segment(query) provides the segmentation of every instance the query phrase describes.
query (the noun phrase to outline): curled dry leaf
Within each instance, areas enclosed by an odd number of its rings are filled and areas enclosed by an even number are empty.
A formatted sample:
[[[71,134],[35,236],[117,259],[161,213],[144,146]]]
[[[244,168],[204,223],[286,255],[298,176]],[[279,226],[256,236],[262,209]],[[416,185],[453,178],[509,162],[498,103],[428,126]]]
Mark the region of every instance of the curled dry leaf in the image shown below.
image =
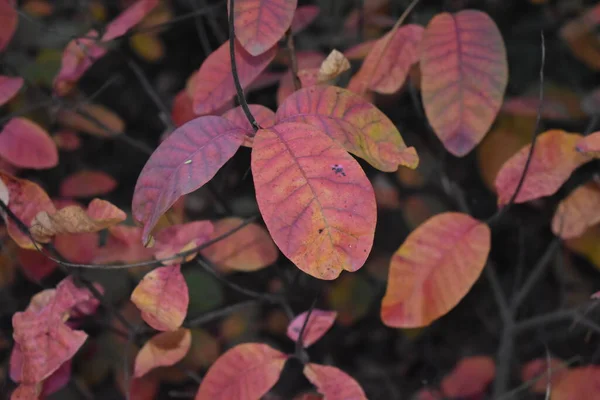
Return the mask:
[[[595,394],[600,393],[600,366],[590,365],[589,366],[579,367],[570,369],[560,380],[552,390],[550,400],[561,400],[584,399],[589,398],[589,394]]]
[[[157,232],[155,236],[154,255],[157,259],[168,258],[182,251],[196,247],[208,241],[213,233],[214,229],[212,222],[208,221],[195,221],[184,224],[179,224],[164,228]],[[184,262],[181,258],[163,262],[166,264],[171,264]],[[197,255],[193,254],[186,257],[185,261],[189,261]]]
[[[337,312],[313,309],[310,315],[310,318],[306,325],[303,335],[302,341],[303,347],[307,348],[319,340],[333,325],[337,316]],[[305,323],[308,314],[308,310],[298,315],[294,319],[289,325],[287,329],[287,336],[292,340],[296,342]]]
[[[363,265],[371,250],[376,222],[376,206],[373,188],[361,167],[341,146],[317,128],[306,124],[289,122],[278,124],[268,129],[259,130],[255,138],[251,162],[258,205],[268,230],[280,250],[301,270],[320,279],[334,280],[343,270],[356,271]]]
[[[92,135],[102,137],[110,137],[124,132],[125,125],[122,119],[112,111],[101,105],[90,103],[85,103],[80,105],[75,109],[69,109],[63,108],[57,114],[57,121],[64,127]]]
[[[430,218],[410,234],[391,259],[387,289],[382,301],[381,318],[387,326],[407,328],[426,326],[447,313],[465,296],[483,271],[490,250],[491,240],[491,233],[488,226],[466,214],[451,212],[446,212]]]
[[[320,12],[320,8],[318,6],[308,5],[298,7],[295,12],[291,24],[291,30],[293,34],[297,34],[299,32],[303,30],[309,25],[316,19]]]
[[[560,130],[550,130],[538,135],[536,146],[523,184],[514,203],[523,203],[535,199],[554,194],[570,176],[574,170],[590,159],[586,156],[581,154],[574,149],[582,136],[574,133],[570,133]],[[496,177],[495,184],[498,195],[498,205],[505,205],[513,195],[522,176],[531,145],[529,143],[504,163]]]
[[[13,77],[0,75],[0,106],[5,104],[15,96],[23,85],[24,81],[22,77]]]
[[[79,233],[96,232],[109,227],[125,220],[127,216],[124,212],[109,202],[99,199],[94,199],[85,210],[78,206],[68,206],[53,213],[42,211],[37,214],[31,224],[30,231],[35,240],[42,243],[48,243],[54,235],[67,233],[72,234]]]
[[[481,141],[491,126],[501,106],[508,79],[508,71],[506,51],[501,34],[492,19],[485,13],[473,10],[465,10],[455,14],[443,13],[436,15],[430,22],[425,30],[421,44],[420,66],[422,75],[421,88],[424,108],[429,122],[446,149],[455,156],[465,156]]]
[[[79,197],[83,198],[103,195],[109,193],[115,189],[117,185],[116,179],[102,171],[84,170],[71,175],[64,179],[59,188],[60,195],[64,197]]]
[[[132,204],[133,217],[143,225],[143,240],[146,244],[150,238],[150,233],[161,216],[182,196],[198,189],[210,180],[217,172],[235,153],[243,141],[244,131],[223,117],[211,116],[204,116],[193,120],[178,128],[160,144],[158,148],[151,156],[141,172],[135,187]]]
[[[140,377],[156,367],[173,365],[185,357],[190,348],[192,341],[191,331],[189,329],[181,328],[176,331],[159,333],[147,341],[138,353],[135,360],[134,371],[134,377]]]
[[[201,66],[195,78],[191,84],[191,89],[193,100],[193,107],[196,114],[208,114],[218,109],[236,95],[236,91],[232,73],[231,62],[229,50],[229,42],[225,42],[216,50],[208,56]],[[235,45],[235,57],[238,76],[241,84],[244,88],[250,85],[272,61],[277,51],[276,45],[258,56],[251,56],[236,40]]]
[[[562,360],[554,358],[551,358],[549,364],[547,358],[540,358],[531,361],[524,365],[521,371],[521,380],[524,382],[529,382],[533,380],[536,380],[530,390],[535,393],[545,394],[548,386],[552,389],[556,388],[557,383],[568,373],[567,365]]]
[[[20,168],[43,169],[52,168],[58,164],[58,151],[56,145],[45,129],[33,122],[25,118],[17,117],[11,119],[4,127],[0,133],[0,156],[13,165]]]
[[[468,397],[478,395],[483,393],[494,378],[496,372],[495,363],[491,357],[485,356],[472,356],[460,360],[451,373],[443,378],[441,388],[444,395],[451,398],[457,398]]]
[[[255,223],[251,223],[234,233],[202,250],[202,254],[224,271],[240,271],[249,272],[261,269],[275,263],[278,257],[278,251],[273,241],[264,228]],[[215,229],[213,233],[212,238],[218,237],[238,227],[244,222],[241,218],[232,217],[220,220],[215,223]]]
[[[299,90],[288,97],[278,109],[276,114],[277,122],[303,122],[323,131],[334,140],[343,145],[347,151],[365,160],[375,168],[388,172],[397,171],[399,164],[414,169],[418,164],[418,157],[416,151],[413,147],[407,147],[394,124],[377,108],[359,96],[347,90],[333,86],[314,86]]]
[[[241,0],[234,3],[234,20],[235,36],[247,52],[254,56],[262,54],[271,48],[276,45],[290,27],[297,5],[297,0]],[[230,4],[231,3],[227,2],[228,12]]]
[[[159,0],[139,0],[123,12],[107,25],[101,40],[104,42],[110,41],[123,35],[130,29],[141,21],[152,9],[158,5]]]
[[[349,399],[356,400],[368,400],[362,388],[352,377],[336,367],[316,364],[308,362],[305,366],[303,371],[308,380],[316,387],[319,393],[323,394],[325,399],[330,400],[345,400]]]
[[[564,239],[570,239],[581,235],[590,227],[600,222],[600,185],[595,182],[590,182],[576,189],[560,203],[554,215],[552,222],[552,230],[554,234]]]
[[[246,400],[254,400],[260,398],[269,391],[278,380],[288,356],[281,352],[276,350],[265,344],[253,343],[247,343],[236,346],[224,353],[211,367],[205,376],[196,395],[194,400],[227,400],[231,399]]]
[[[600,158],[600,130],[587,136],[583,137],[577,142],[576,146],[576,150],[581,153],[588,156],[596,158]]]
[[[57,211],[51,200],[43,189],[35,183],[28,180],[19,179],[0,171],[0,179],[8,189],[10,197],[9,209],[27,226],[31,225],[37,214],[41,212],[53,213]],[[36,249],[28,236],[22,232],[12,219],[1,213],[7,226],[8,233],[11,237],[21,248],[28,249]]]
[[[178,263],[170,266],[160,267],[146,274],[142,280],[134,290],[131,296],[132,302],[139,308],[142,313],[142,317],[152,328],[162,331],[175,331],[181,326],[186,316],[189,300],[188,288]]]
[[[252,147],[253,137],[255,134],[254,129],[248,120],[241,106],[238,106],[228,111],[221,116],[227,119],[237,126],[243,129],[245,133],[242,145],[248,147]],[[256,121],[261,128],[268,128],[275,124],[275,113],[267,107],[256,104],[250,104],[249,108]]]
[[[350,64],[348,60],[342,53],[334,49],[327,57],[322,63],[318,71],[317,79],[317,83],[324,83],[333,80],[346,71],[350,69]]]

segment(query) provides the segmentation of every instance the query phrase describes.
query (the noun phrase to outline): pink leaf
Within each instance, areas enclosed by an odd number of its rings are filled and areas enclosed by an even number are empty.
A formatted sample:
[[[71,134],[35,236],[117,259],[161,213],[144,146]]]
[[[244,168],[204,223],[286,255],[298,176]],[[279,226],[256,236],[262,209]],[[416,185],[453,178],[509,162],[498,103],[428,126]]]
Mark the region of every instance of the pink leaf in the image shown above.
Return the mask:
[[[542,394],[546,392],[548,385],[552,388],[554,388],[562,378],[568,374],[568,369],[566,364],[562,360],[554,358],[550,358],[550,362],[545,358],[540,358],[527,362],[521,370],[521,378],[523,382],[528,382],[535,379],[536,381],[531,387],[531,391]]]
[[[304,368],[304,374],[307,378],[327,400],[367,400],[365,393],[358,383],[349,375],[335,367],[316,364],[312,363],[308,363]]]
[[[302,343],[305,348],[309,347],[320,339],[333,325],[337,316],[337,312],[314,309],[311,314],[303,334]],[[308,310],[295,317],[293,321],[289,325],[287,331],[287,335],[292,341],[297,341],[308,314]]]
[[[188,352],[192,343],[192,335],[190,329],[180,328],[179,330],[171,332],[163,332],[156,335],[147,341],[137,355],[135,360],[134,377],[140,377],[144,375],[154,368],[162,366],[170,366],[181,360]]]
[[[11,119],[4,127],[0,135],[0,156],[15,166],[23,168],[42,169],[52,168],[58,164],[58,151],[55,143],[46,131],[41,127],[35,123],[25,118],[17,117]]]
[[[155,256],[158,259],[167,258],[187,249],[195,247],[210,240],[212,234],[214,229],[212,222],[208,221],[195,221],[185,224],[179,224],[167,227],[157,232],[155,238],[156,242],[154,246]],[[171,264],[182,261],[174,259],[164,263]],[[186,257],[189,262],[196,254]]]
[[[442,380],[441,387],[444,395],[451,398],[464,397],[469,397],[483,393],[495,376],[495,362],[491,357],[485,356],[475,356],[462,359],[455,367],[453,371]]]
[[[303,30],[309,25],[316,19],[320,12],[320,8],[318,6],[309,5],[305,6],[301,6],[297,8],[291,23],[291,30],[293,34],[297,34],[299,32]]]
[[[111,192],[116,188],[117,184],[116,180],[111,176],[102,171],[84,170],[68,176],[62,182],[59,191],[61,196],[66,197],[91,197],[104,195]]]
[[[316,68],[320,67],[326,56],[320,52],[308,51],[300,51],[296,53],[298,69],[300,70]],[[293,74],[290,68],[281,78],[277,92],[277,104],[280,105],[295,91]]]
[[[104,35],[102,37],[102,41],[105,42],[112,40],[123,35],[131,28],[139,23],[152,9],[158,5],[159,0],[139,0],[123,12],[107,25]]]
[[[0,76],[0,106],[3,105],[15,96],[23,85],[24,81],[22,77],[18,77]],[[1,4],[2,0],[0,0]]]
[[[134,218],[144,225],[143,232],[143,239],[144,243],[148,242],[150,233],[160,217],[165,212],[182,196],[198,189],[210,180],[217,172],[235,153],[240,146],[243,140],[244,131],[224,118],[215,116],[204,116],[193,120],[176,129],[158,148],[152,155],[141,172],[136,185],[133,197],[132,207]]]
[[[143,246],[142,241],[142,229],[138,227],[119,225],[109,228],[109,235],[105,246],[99,249],[94,258],[93,263],[108,263],[120,261],[126,263],[133,263],[148,260],[154,255],[154,249]]]
[[[244,129],[245,133],[243,145],[248,147],[252,147],[253,137],[255,133],[253,128],[247,118],[241,106],[239,106],[226,112],[222,116],[227,119],[240,128]],[[261,128],[267,128],[275,124],[275,113],[267,107],[256,104],[250,104],[249,108],[256,121]]]

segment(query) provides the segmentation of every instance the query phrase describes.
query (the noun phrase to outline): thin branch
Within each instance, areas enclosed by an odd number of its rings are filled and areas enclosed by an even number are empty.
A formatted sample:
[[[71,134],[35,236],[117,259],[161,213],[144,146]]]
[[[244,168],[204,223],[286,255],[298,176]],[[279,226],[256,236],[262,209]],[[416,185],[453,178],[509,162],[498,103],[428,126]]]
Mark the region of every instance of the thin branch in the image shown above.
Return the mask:
[[[227,306],[221,309],[216,310],[207,312],[195,318],[191,319],[184,324],[185,327],[192,328],[201,325],[226,316],[237,311],[258,303],[258,299],[253,299]]]
[[[304,337],[305,332],[310,319],[311,315],[318,300],[320,294],[317,294],[314,299],[307,313],[306,317],[304,321],[297,340],[295,344],[295,356],[304,363],[308,362],[308,356],[304,349],[303,343]]]
[[[286,31],[286,44],[290,59],[290,67],[293,79],[294,88],[296,91],[301,89],[301,84],[300,80],[298,76],[298,63],[296,55],[295,44],[293,34],[291,28]]]

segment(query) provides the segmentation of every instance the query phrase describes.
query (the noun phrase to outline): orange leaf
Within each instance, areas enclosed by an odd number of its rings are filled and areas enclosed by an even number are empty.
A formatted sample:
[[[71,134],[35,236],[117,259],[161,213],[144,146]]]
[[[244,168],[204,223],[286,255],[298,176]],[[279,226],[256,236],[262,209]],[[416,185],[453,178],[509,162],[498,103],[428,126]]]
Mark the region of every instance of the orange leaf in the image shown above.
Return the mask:
[[[234,21],[235,35],[244,49],[254,56],[262,54],[278,43],[278,42],[290,27],[297,5],[297,0],[240,0],[234,3]],[[230,3],[227,2],[228,14]]]
[[[252,272],[261,269],[275,263],[278,257],[278,251],[270,236],[260,225],[252,223],[240,229],[240,230],[202,250],[202,254],[224,270]],[[215,229],[212,236],[216,238],[237,227],[244,221],[240,218],[233,217],[220,220],[215,223]]]
[[[42,188],[33,182],[26,180],[19,179],[0,171],[0,179],[8,189],[10,196],[9,209],[23,222],[28,226],[32,223],[37,214],[44,211],[50,213],[57,212],[51,200]],[[8,233],[11,237],[21,248],[28,249],[35,249],[35,247],[27,235],[22,232],[14,223],[11,219],[1,213],[7,226]]]
[[[303,371],[308,380],[316,387],[319,393],[323,394],[325,399],[330,400],[345,400],[349,399],[356,400],[368,399],[363,390],[357,382],[352,377],[336,367],[309,363],[305,366]]]
[[[337,312],[333,311],[326,311],[317,309],[313,309],[310,315],[310,318],[303,333],[302,343],[304,348],[307,348],[319,340],[333,325],[337,316]],[[294,318],[289,325],[287,329],[287,335],[291,340],[296,341],[298,340],[301,330],[305,323],[308,311],[305,311]]]
[[[399,164],[414,169],[418,164],[418,157],[414,148],[406,146],[396,127],[382,112],[359,96],[347,90],[332,86],[315,86],[302,89],[289,96],[278,109],[276,114],[277,122],[303,122],[319,127],[332,138],[342,144],[347,151],[365,160],[376,168],[387,172],[396,171]]]
[[[552,391],[550,400],[565,400],[588,399],[591,394],[596,394],[600,393],[600,366],[589,365],[591,366],[580,367],[570,369],[560,380]]]
[[[453,370],[449,375],[445,376],[441,383],[442,392],[446,396],[452,398],[457,398],[468,397],[478,395],[483,393],[494,378],[496,372],[494,360],[487,356],[472,356],[460,360]]]
[[[55,143],[46,131],[39,125],[25,118],[17,117],[11,119],[4,127],[0,133],[0,156],[10,163],[21,168],[43,169],[52,168],[58,164],[58,151]]]
[[[538,135],[536,146],[523,184],[514,203],[523,203],[535,199],[554,194],[570,176],[573,171],[581,165],[589,160],[589,158],[577,152],[575,148],[582,135],[570,133],[560,130],[550,130]],[[531,145],[527,145],[505,162],[496,177],[495,184],[498,195],[498,205],[505,205],[514,193],[521,178]]]
[[[163,214],[182,196],[198,189],[210,180],[217,172],[235,153],[243,141],[244,131],[224,118],[215,116],[204,116],[193,120],[178,128],[162,142],[149,159],[140,174],[134,192],[132,204],[133,215],[136,220],[143,224],[143,242],[148,243],[151,230]]]
[[[23,85],[24,81],[22,77],[13,77],[0,75],[0,106],[3,105],[14,97],[18,92]]]
[[[225,42],[216,50],[208,56],[201,66],[192,84],[193,106],[196,114],[205,114],[215,111],[236,95],[236,91],[232,73],[229,49],[229,42]],[[257,56],[251,56],[236,40],[235,45],[235,56],[237,70],[241,85],[245,88],[251,84],[270,63],[276,55],[277,50],[276,46]]]
[[[182,359],[187,353],[190,348],[192,339],[191,331],[189,329],[181,328],[176,331],[159,333],[146,342],[137,355],[135,360],[134,377],[140,377],[144,375],[152,369],[161,366],[168,366],[173,365]]]
[[[282,123],[268,129],[259,130],[255,138],[251,163],[258,205],[267,227],[274,241],[283,253],[301,270],[320,279],[334,280],[342,270],[355,271],[362,267],[372,247],[376,220],[376,206],[373,188],[360,166],[344,149],[315,127],[299,123]]]
[[[4,50],[10,42],[16,30],[18,24],[18,20],[17,5],[15,0],[0,0],[0,52]]]
[[[30,230],[33,237],[39,242],[48,243],[54,235],[67,233],[72,234],[76,233],[97,232],[108,227],[116,224],[125,220],[127,216],[123,211],[105,200],[95,199],[89,204],[87,211],[78,206],[68,206],[53,213],[42,211],[37,214],[32,222]]]
[[[381,318],[387,326],[407,328],[426,326],[447,313],[464,297],[479,277],[485,265],[490,250],[491,232],[487,225],[465,214],[453,212],[446,212],[430,218],[410,234],[394,255],[391,261],[387,289],[382,302]]]
[[[237,346],[227,351],[214,363],[205,376],[196,395],[194,400],[255,400],[260,398],[269,391],[278,380],[288,356],[276,350],[265,344],[253,343],[246,343]]]
[[[123,35],[131,28],[139,23],[152,9],[158,5],[159,0],[139,0],[109,23],[106,27],[102,40],[104,42],[110,41]]]
[[[195,221],[190,223],[174,225],[163,229],[157,232],[155,236],[154,254],[157,259],[167,258],[190,248],[196,247],[208,241],[213,233],[214,229],[212,222],[208,221]],[[176,258],[175,260],[165,261],[166,264],[173,264],[178,262]],[[186,257],[186,261],[193,259],[195,254]],[[180,258],[179,262],[183,262]]]
[[[57,119],[60,124],[67,128],[83,132],[94,136],[105,137],[109,137],[123,132],[125,128],[123,120],[112,111],[101,105],[89,103],[80,104],[75,110],[67,109],[61,109],[57,114]],[[96,120],[102,124],[96,123]]]
[[[180,265],[176,264],[157,268],[147,274],[134,290],[131,296],[131,300],[142,312],[142,317],[152,328],[162,331],[175,331],[180,327],[185,318],[189,301],[189,297],[188,288],[180,269]]]
[[[588,156],[596,158],[600,158],[600,130],[582,138],[577,142],[576,146],[576,150],[581,153]]]
[[[424,33],[421,45],[421,60],[420,65],[422,76],[421,84],[423,103],[428,120],[447,150],[455,156],[463,156],[469,153],[483,138],[491,126],[501,106],[508,78],[507,56],[502,36],[492,19],[485,13],[473,10],[466,10],[455,14],[443,13],[437,15],[431,20]]]
[[[552,357],[549,364],[545,358],[540,358],[531,361],[524,365],[521,371],[521,378],[524,383],[536,379],[536,381],[531,388],[532,392],[542,394],[546,392],[548,385],[553,389],[556,388],[557,383],[568,373],[565,363],[561,360]]]
[[[81,197],[83,198],[103,195],[112,191],[116,188],[117,184],[116,180],[111,176],[101,171],[83,170],[69,176],[62,181],[59,191],[61,196],[66,197]]]
[[[560,203],[554,215],[552,223],[552,230],[554,234],[564,239],[574,238],[581,235],[590,227],[600,222],[600,185],[595,182],[591,182],[577,188],[566,198]]]

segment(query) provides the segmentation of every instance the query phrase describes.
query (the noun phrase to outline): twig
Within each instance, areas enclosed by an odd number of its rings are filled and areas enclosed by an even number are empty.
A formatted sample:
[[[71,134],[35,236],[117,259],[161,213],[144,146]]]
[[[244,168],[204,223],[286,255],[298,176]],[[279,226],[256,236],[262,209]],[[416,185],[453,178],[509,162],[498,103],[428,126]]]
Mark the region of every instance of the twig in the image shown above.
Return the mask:
[[[296,55],[294,40],[293,34],[291,28],[286,31],[286,44],[290,59],[291,71],[293,79],[294,88],[297,92],[297,90],[301,89],[301,84],[300,80],[298,76],[298,63]]]
[[[295,344],[295,356],[304,363],[308,362],[308,355],[304,349],[303,342],[304,338],[303,337],[310,319],[311,315],[318,300],[320,294],[317,294],[312,302],[302,326]]]
[[[201,315],[186,322],[185,325],[187,327],[196,327],[203,324],[210,322],[214,320],[228,315],[239,310],[258,303],[258,299],[254,299],[238,303],[213,311],[207,312]]]

